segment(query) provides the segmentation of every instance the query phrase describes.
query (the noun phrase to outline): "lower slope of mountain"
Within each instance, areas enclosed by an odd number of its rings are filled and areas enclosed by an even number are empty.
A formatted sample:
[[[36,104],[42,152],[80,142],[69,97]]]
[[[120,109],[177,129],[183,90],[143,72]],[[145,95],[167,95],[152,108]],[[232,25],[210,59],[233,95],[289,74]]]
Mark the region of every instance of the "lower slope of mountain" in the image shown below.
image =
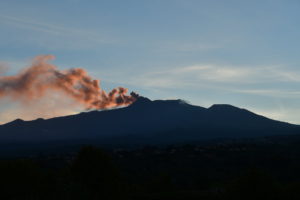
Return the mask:
[[[136,102],[127,107],[117,109],[98,111],[92,111],[70,116],[60,117],[45,120],[41,119],[30,121],[25,121],[18,119],[9,123],[0,126],[0,144],[19,143],[23,144],[62,141],[69,143],[79,143],[85,141],[91,141],[110,145],[129,144],[127,145],[144,144],[168,144],[189,142],[222,138],[246,138],[276,135],[287,135],[300,133],[300,126],[269,119],[246,110],[229,105],[214,105],[208,108],[191,105],[181,100],[158,100],[152,101],[144,97],[139,97]]]

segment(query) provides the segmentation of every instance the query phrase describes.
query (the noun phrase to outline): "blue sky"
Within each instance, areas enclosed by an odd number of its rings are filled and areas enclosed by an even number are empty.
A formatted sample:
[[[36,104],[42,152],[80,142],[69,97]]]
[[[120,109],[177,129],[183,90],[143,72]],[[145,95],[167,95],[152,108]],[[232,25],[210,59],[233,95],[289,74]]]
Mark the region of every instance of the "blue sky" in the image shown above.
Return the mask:
[[[248,109],[271,118],[300,124],[300,55],[300,28],[299,24],[300,14],[300,2],[296,0],[254,0],[248,1],[238,0],[234,1],[194,0],[85,0],[55,0],[49,1],[25,0],[1,0],[0,5],[0,63],[10,66],[8,73],[13,73],[29,63],[30,59],[37,55],[52,54],[57,57],[53,63],[61,68],[82,67],[86,68],[90,75],[101,80],[102,87],[108,90],[118,86],[124,86],[152,99],[180,98],[201,106],[207,107],[217,103],[231,104]],[[7,102],[0,102],[0,121],[9,120],[18,114],[18,107]]]

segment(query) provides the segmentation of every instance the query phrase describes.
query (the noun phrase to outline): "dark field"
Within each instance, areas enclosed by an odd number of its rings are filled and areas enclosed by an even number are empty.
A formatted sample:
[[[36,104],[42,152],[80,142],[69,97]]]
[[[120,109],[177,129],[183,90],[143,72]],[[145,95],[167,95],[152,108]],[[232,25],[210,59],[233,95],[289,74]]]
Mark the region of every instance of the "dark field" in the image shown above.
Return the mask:
[[[239,141],[216,141],[204,144],[182,145],[177,145],[160,147],[150,146],[138,149],[109,149],[105,150],[90,146],[82,147],[79,153],[70,153],[6,159],[2,159],[0,163],[1,183],[1,195],[3,199],[147,199],[165,199],[279,199],[300,199],[300,141],[297,136],[277,137]]]

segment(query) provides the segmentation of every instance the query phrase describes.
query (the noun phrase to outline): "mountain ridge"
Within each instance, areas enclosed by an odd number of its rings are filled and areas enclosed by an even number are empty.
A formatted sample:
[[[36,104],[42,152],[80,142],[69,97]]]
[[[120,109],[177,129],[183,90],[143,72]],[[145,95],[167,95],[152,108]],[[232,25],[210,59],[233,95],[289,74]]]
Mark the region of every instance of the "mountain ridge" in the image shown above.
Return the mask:
[[[270,119],[261,115],[256,114],[250,111],[227,104],[214,104],[208,108],[192,105],[181,99],[173,100],[151,100],[145,97],[139,97],[134,103],[126,107],[108,110],[83,112],[78,114],[48,119],[38,119],[30,121],[26,121],[19,119],[0,126],[0,138],[2,142],[9,141],[28,142],[37,141],[35,142],[62,140],[96,140],[100,142],[104,141],[107,143],[119,143],[118,138],[126,139],[127,143],[138,140],[142,143],[146,143],[151,140],[154,143],[165,143],[222,138],[235,138],[293,134],[300,133],[300,126]]]

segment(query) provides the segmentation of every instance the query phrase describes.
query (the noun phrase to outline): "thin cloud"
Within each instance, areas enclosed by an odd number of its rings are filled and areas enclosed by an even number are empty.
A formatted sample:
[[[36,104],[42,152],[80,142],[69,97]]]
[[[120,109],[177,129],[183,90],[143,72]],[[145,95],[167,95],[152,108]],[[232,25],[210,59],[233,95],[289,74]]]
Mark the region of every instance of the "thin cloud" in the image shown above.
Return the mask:
[[[229,90],[235,93],[241,93],[254,95],[265,96],[273,97],[290,98],[300,98],[300,91],[291,90],[267,89],[231,89]]]
[[[277,97],[300,98],[300,92],[290,88],[288,89],[283,87],[275,88],[274,84],[280,85],[283,83],[288,83],[292,85],[298,84],[300,80],[300,71],[289,70],[279,66],[261,66],[249,67],[229,66],[207,65],[193,65],[164,71],[143,73],[129,80],[129,84],[142,86],[147,88],[166,89],[174,89],[178,88],[185,89],[209,89],[226,91],[232,93],[242,93],[256,95]]]
[[[244,68],[221,67],[220,67],[212,65],[193,65],[195,66],[190,66],[176,69],[174,72],[176,74],[180,74],[184,75],[189,76],[191,75],[196,77],[197,79],[208,80],[218,82],[227,82],[238,81],[242,78],[249,75],[249,74],[253,73],[250,69]]]
[[[34,41],[35,44],[39,44],[46,47],[51,48],[67,48],[69,45],[71,49],[72,48],[89,47],[101,44],[106,44],[116,42],[109,36],[105,36],[102,34],[95,31],[91,31],[79,29],[71,28],[65,26],[61,26],[53,24],[30,19],[21,17],[16,17],[4,15],[0,15],[0,23],[15,27],[21,29],[28,30],[36,32],[37,35],[29,35],[28,39]]]
[[[95,37],[99,37],[99,35],[89,31],[76,29],[63,27],[61,26],[51,24],[42,22],[35,21],[33,20],[20,18],[9,16],[0,15],[0,18],[5,19],[7,22],[17,26],[26,27],[30,29],[32,29],[36,31],[41,31],[52,34],[59,35],[66,35],[68,36],[74,34],[72,35],[77,35],[92,36],[94,41],[103,42],[108,42],[105,40],[103,40]]]
[[[167,51],[173,51],[185,53],[197,52],[208,51],[222,48],[225,46],[224,42],[217,43],[213,42],[214,43],[200,42],[192,42],[194,43],[188,42],[184,42],[173,41],[169,42],[160,42],[160,43],[155,46],[157,46],[156,48],[160,51],[166,52]]]
[[[273,119],[283,121],[281,120],[291,123],[296,124],[300,124],[298,114],[300,111],[300,109],[296,108],[291,108],[285,107],[279,108],[281,107],[273,107],[269,109],[258,109],[255,107],[249,107],[250,110],[256,113],[267,117]]]
[[[214,82],[221,83],[219,82],[228,83],[247,83],[270,82],[300,82],[300,71],[284,69],[278,66],[272,67],[267,66],[267,67],[262,66],[254,67],[235,67],[231,66],[227,67],[214,65],[194,65],[192,66],[182,67],[164,71],[149,73],[144,74],[144,78],[148,78],[153,80],[166,79],[171,79],[175,81],[169,81],[172,82],[176,85],[182,83],[177,81],[179,79],[190,78],[195,81],[203,81]]]
[[[279,82],[283,81],[284,82],[300,82],[300,71],[291,70],[287,69],[283,69],[283,67],[277,66],[257,66],[253,67],[237,66],[228,66],[206,65],[196,65],[190,66],[175,69],[174,72],[176,74],[181,74],[183,75],[188,74],[192,74],[196,77],[203,80],[209,80],[215,82],[237,82],[242,83],[273,82],[277,81]]]

